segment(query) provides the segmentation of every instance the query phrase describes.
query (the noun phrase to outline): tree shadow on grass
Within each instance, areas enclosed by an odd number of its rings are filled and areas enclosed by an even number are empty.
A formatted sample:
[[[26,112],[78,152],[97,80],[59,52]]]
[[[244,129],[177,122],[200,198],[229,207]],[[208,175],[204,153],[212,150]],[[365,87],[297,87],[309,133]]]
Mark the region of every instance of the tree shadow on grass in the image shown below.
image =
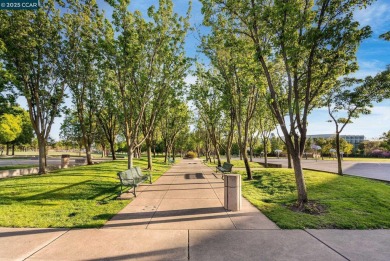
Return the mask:
[[[331,228],[354,229],[381,228],[389,228],[390,226],[390,189],[386,183],[356,177],[340,176],[333,174],[311,171],[305,171],[305,176],[309,200],[326,207],[326,211],[320,215],[317,216],[301,212],[295,213],[290,209],[296,200],[297,196],[295,185],[295,180],[293,171],[287,170],[275,170],[275,172],[266,170],[255,173],[253,181],[245,181],[244,186],[247,194],[247,198],[282,228]]]

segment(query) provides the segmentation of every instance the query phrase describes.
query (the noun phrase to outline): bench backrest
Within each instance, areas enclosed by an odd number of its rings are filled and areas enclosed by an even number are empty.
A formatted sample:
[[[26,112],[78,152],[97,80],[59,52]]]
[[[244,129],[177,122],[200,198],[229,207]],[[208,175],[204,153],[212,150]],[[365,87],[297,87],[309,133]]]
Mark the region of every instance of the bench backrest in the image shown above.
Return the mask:
[[[118,172],[117,174],[122,184],[126,185],[135,183],[134,182],[134,179],[133,172],[130,168],[129,170],[121,171],[123,172]]]
[[[230,172],[232,169],[233,165],[229,163],[225,162],[224,161],[222,168]]]
[[[136,167],[134,167],[135,173],[138,177],[143,177],[144,176],[140,167],[138,166]]]
[[[120,179],[122,183],[122,184],[127,185],[135,183],[138,183],[140,180],[145,179],[145,175],[142,172],[141,168],[139,166],[120,172],[117,173],[117,174]]]

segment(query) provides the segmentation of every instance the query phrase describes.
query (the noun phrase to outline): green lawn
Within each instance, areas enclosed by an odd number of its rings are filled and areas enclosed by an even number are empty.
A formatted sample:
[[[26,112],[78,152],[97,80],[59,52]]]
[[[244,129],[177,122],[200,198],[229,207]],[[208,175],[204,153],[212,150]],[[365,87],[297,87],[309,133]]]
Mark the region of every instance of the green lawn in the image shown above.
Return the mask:
[[[118,160],[120,161],[102,163],[97,165],[83,166],[56,171],[52,173],[39,176],[35,175],[12,178],[0,179],[0,227],[65,227],[69,228],[74,227],[100,227],[109,219],[123,208],[130,201],[126,200],[115,200],[118,194],[120,188],[116,173],[127,168],[127,160]],[[170,166],[165,165],[162,158],[155,158],[154,163],[153,180],[155,180],[167,170]],[[134,160],[134,164],[142,168],[146,168],[146,159]]]
[[[288,169],[266,169],[254,171],[254,180],[250,181],[245,180],[246,174],[241,172],[244,178],[242,188],[243,196],[247,199],[280,227],[289,229],[298,228],[325,228],[358,229],[390,228],[390,184],[357,177],[343,176],[314,171],[305,171],[305,177],[309,200],[313,200],[325,206],[326,210],[323,214],[315,215],[292,211],[289,207],[295,202],[296,197],[295,181],[293,171]]]

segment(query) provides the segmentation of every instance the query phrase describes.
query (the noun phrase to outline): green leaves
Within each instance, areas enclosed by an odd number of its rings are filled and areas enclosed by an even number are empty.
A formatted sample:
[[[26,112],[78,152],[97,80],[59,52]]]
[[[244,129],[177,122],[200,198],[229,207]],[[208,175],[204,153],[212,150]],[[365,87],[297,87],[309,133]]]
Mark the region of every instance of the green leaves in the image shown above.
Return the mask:
[[[20,116],[16,116],[12,114],[5,114],[0,117],[0,143],[8,143],[14,141],[22,132],[22,120]]]

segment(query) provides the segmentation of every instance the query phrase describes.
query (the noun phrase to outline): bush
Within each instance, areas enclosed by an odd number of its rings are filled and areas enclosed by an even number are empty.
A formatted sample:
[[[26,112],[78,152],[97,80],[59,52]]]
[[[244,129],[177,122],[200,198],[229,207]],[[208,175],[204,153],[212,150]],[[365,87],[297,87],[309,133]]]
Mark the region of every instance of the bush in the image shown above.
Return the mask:
[[[197,156],[198,156],[196,152],[190,151],[188,152],[187,153],[185,157],[188,158],[192,158],[190,159],[197,158]]]

